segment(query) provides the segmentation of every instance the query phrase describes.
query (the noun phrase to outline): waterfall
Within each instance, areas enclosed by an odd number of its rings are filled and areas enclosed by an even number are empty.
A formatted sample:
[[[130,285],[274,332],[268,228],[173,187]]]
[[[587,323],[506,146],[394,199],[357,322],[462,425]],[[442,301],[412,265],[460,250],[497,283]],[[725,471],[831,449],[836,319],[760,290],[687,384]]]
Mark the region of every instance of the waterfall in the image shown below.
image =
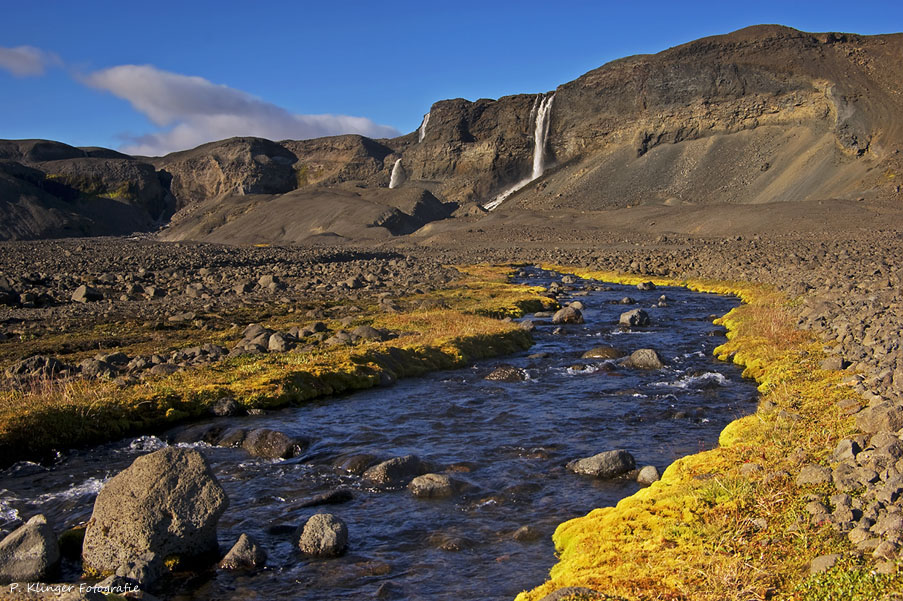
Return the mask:
[[[398,186],[402,183],[404,178],[404,174],[402,166],[402,159],[398,158],[394,164],[391,174],[389,186],[390,189],[396,188]]]
[[[534,148],[532,170],[531,176],[520,181],[494,198],[483,207],[490,212],[496,208],[510,196],[534,180],[543,175],[545,164],[545,151],[550,125],[549,118],[554,97],[554,92],[540,101],[538,96],[531,112],[531,119],[535,113],[534,138]]]
[[[534,131],[534,141],[535,145],[534,149],[532,179],[536,179],[543,175],[544,170],[545,148],[550,125],[548,117],[551,111],[552,102],[554,98],[554,93],[545,98],[540,103],[536,117],[536,123]]]
[[[419,136],[418,143],[423,141],[425,137],[426,133],[427,126],[430,118],[430,111],[424,115],[422,123],[418,130]]]

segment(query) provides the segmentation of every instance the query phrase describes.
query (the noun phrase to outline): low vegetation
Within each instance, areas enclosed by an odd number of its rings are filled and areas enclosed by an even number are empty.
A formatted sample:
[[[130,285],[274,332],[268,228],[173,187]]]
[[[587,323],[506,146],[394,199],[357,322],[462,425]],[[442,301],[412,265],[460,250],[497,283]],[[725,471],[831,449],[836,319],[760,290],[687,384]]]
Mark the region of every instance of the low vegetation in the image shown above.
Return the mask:
[[[491,318],[516,315],[554,306],[554,301],[541,295],[542,289],[509,284],[506,269],[485,267],[462,268],[463,277],[437,292],[400,300],[411,309],[396,313],[383,311],[375,301],[354,314],[350,327],[366,324],[396,333],[396,339],[352,345],[312,346],[305,351],[237,356],[203,367],[189,368],[167,376],[148,377],[131,386],[103,379],[45,378],[9,383],[0,390],[0,452],[5,460],[41,456],[54,449],[89,444],[163,427],[178,421],[207,415],[212,402],[229,395],[248,408],[271,408],[297,403],[316,397],[371,387],[433,370],[460,367],[476,359],[513,352],[530,347],[530,335],[514,323]],[[98,342],[104,342],[108,353],[113,347],[133,353],[152,352],[212,342],[228,345],[241,337],[237,327],[214,333],[183,326],[160,330],[133,324],[134,332],[121,325],[112,329],[104,325],[2,346],[5,362],[33,354],[35,350],[55,351],[63,361],[75,362],[96,352]],[[286,306],[266,314],[231,315],[245,324],[260,317],[266,326],[285,329],[311,321]],[[338,321],[330,321],[330,330],[344,327]],[[13,358],[14,349],[27,353]]]
[[[840,438],[853,433],[853,421],[838,410],[836,402],[853,396],[839,372],[820,370],[823,348],[809,334],[796,330],[786,299],[768,287],[726,282],[646,278],[549,266],[584,277],[627,284],[650,280],[659,285],[682,285],[698,291],[737,295],[745,302],[718,321],[728,329],[728,341],[714,351],[718,357],[745,366],[744,375],[757,379],[762,397],[757,413],[731,422],[720,435],[720,447],[680,459],[666,469],[660,481],[617,504],[561,524],[553,536],[559,559],[546,583],[517,597],[518,601],[535,601],[562,587],[580,586],[631,599],[706,600],[798,599],[803,600],[900,598],[903,576],[874,574],[866,560],[851,552],[846,537],[824,524],[812,523],[804,505],[813,498],[827,501],[828,487],[797,487],[794,479],[802,461],[827,464],[827,457]],[[842,553],[842,560],[827,572],[809,575],[809,560],[828,553]]]

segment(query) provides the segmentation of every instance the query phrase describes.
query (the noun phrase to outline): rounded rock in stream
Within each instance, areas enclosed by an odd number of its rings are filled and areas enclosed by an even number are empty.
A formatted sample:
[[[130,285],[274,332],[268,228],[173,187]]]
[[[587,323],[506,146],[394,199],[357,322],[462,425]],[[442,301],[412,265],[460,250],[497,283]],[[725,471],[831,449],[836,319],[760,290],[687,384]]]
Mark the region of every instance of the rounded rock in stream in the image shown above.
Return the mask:
[[[636,467],[635,459],[628,451],[619,449],[600,453],[591,457],[575,460],[567,464],[567,469],[579,474],[588,475],[604,479],[613,478],[631,471]]]
[[[255,570],[263,567],[267,558],[266,552],[257,544],[255,540],[243,532],[238,540],[219,564],[220,569],[233,570]]]
[[[242,447],[252,456],[270,459],[280,459],[293,457],[299,452],[301,445],[299,441],[280,432],[268,429],[256,429],[247,433],[242,443]]]
[[[408,488],[415,497],[422,498],[438,498],[449,497],[454,493],[455,483],[447,475],[431,473],[415,477],[409,484]]]
[[[651,370],[656,369],[660,369],[665,366],[663,362],[656,351],[652,349],[639,349],[631,354],[623,363],[625,366],[638,369],[646,369]]]
[[[501,365],[495,369],[484,378],[485,380],[507,382],[517,382],[524,381],[528,378],[526,372],[522,369],[509,365]]]
[[[115,476],[104,485],[96,499],[92,516],[86,530],[83,551],[84,570],[102,573],[112,572],[151,551],[161,560],[174,554],[187,559],[199,558],[216,552],[218,547],[216,534],[217,522],[228,505],[228,498],[203,456],[194,449],[168,447],[137,458],[132,465]]]
[[[621,357],[625,354],[616,348],[609,346],[597,346],[585,352],[581,355],[581,358],[616,359]]]
[[[585,322],[581,311],[577,308],[573,306],[568,306],[559,310],[553,315],[552,320],[553,324],[581,324]]]
[[[396,483],[403,481],[408,480],[425,472],[426,470],[424,465],[419,458],[413,455],[393,458],[378,464],[370,468],[364,472],[362,477],[373,482],[383,484]]]
[[[647,312],[642,309],[635,309],[622,313],[619,317],[619,324],[625,326],[646,326],[650,324],[650,318]]]
[[[334,557],[343,553],[347,546],[348,540],[348,531],[345,522],[331,513],[314,514],[299,530],[298,546],[303,554],[318,557]]]

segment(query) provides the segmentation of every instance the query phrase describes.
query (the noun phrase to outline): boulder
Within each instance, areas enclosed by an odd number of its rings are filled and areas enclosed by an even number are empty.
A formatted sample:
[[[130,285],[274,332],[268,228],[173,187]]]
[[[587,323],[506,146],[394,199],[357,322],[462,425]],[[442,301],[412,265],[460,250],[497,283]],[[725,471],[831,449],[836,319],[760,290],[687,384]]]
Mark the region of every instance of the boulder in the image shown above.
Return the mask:
[[[252,456],[270,459],[290,458],[296,455],[300,449],[300,442],[280,432],[268,429],[256,429],[247,433],[242,443],[242,447]]]
[[[830,468],[825,467],[815,464],[805,464],[801,469],[796,481],[797,486],[816,485],[830,482],[832,478],[832,472]]]
[[[655,350],[651,349],[639,349],[631,354],[624,362],[625,366],[638,369],[661,369],[665,365]]]
[[[59,375],[64,375],[74,370],[74,368],[53,357],[36,355],[19,361],[14,364],[7,371],[8,376],[49,377]]]
[[[581,358],[612,359],[616,359],[621,357],[625,354],[623,352],[613,347],[604,345],[595,347],[585,352],[581,356]]]
[[[84,303],[102,300],[104,295],[98,290],[86,285],[80,285],[72,294],[70,299],[74,302]]]
[[[384,484],[397,483],[402,481],[406,481],[425,472],[425,467],[419,458],[413,455],[408,455],[401,457],[396,457],[378,464],[366,470],[363,474],[364,478],[373,482]]]
[[[650,281],[637,284],[636,289],[646,291],[654,290],[656,287],[654,283]]]
[[[309,518],[299,532],[298,546],[302,553],[312,556],[321,557],[333,557],[342,554],[347,547],[348,539],[348,532],[346,524],[339,518],[331,514],[316,514]]]
[[[228,505],[228,498],[202,455],[194,449],[168,447],[138,458],[127,468],[108,481],[97,496],[92,516],[87,525],[83,549],[83,563],[86,571],[107,574],[150,552],[161,561],[170,556],[177,555],[186,560],[201,559],[218,550],[216,532],[217,522]]]
[[[362,325],[354,328],[350,333],[353,340],[364,340],[379,341],[386,340],[387,336],[385,332],[376,329],[368,325]]]
[[[875,433],[881,431],[895,431],[903,428],[903,407],[895,405],[886,401],[863,410],[856,415],[856,426],[865,433]]]
[[[13,582],[24,582],[45,580],[56,569],[60,558],[60,552],[56,536],[43,515],[38,514],[0,541],[0,584],[7,584]]]
[[[454,492],[454,482],[447,475],[441,474],[429,473],[414,478],[408,485],[408,489],[415,497],[424,498],[439,498],[451,496]]]
[[[228,417],[238,415],[241,411],[241,405],[232,397],[222,397],[214,402],[210,407],[210,412],[217,417]]]
[[[219,567],[226,570],[255,570],[264,567],[267,557],[266,552],[257,544],[255,540],[243,532],[235,544],[221,561]]]
[[[637,482],[641,484],[650,484],[659,480],[660,480],[660,475],[656,467],[651,465],[647,465],[640,469],[636,479]]]
[[[612,450],[600,453],[591,457],[575,460],[567,464],[567,469],[579,474],[588,475],[604,479],[617,477],[636,468],[635,458],[628,452],[624,450]]]
[[[648,326],[650,323],[650,319],[648,313],[642,309],[636,309],[622,313],[619,318],[619,324],[625,326]]]
[[[527,380],[527,373],[522,369],[507,365],[501,365],[495,369],[484,378],[486,380],[508,382],[517,382]]]
[[[568,306],[556,311],[552,317],[552,322],[555,324],[581,324],[585,322],[581,311],[577,308],[573,306]]]

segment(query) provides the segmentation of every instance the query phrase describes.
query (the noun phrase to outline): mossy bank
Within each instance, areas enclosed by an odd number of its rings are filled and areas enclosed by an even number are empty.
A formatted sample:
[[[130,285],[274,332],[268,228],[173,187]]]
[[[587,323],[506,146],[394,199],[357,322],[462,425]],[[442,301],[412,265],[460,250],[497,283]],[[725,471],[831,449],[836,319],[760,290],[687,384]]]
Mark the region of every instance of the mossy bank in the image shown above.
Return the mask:
[[[419,375],[432,370],[460,367],[474,360],[523,350],[532,344],[531,335],[515,323],[500,318],[556,307],[555,300],[542,295],[542,289],[509,284],[506,268],[460,267],[460,277],[444,288],[395,300],[390,311],[375,298],[359,299],[352,316],[327,323],[331,329],[364,325],[393,333],[390,340],[328,345],[314,341],[293,351],[234,356],[200,367],[189,367],[167,375],[149,375],[133,382],[105,378],[45,377],[10,381],[0,395],[0,453],[6,463],[23,458],[41,458],[53,450],[101,442],[208,415],[212,405],[224,396],[236,399],[245,409],[266,409],[304,402],[309,399],[387,384],[398,378]],[[139,332],[120,337],[127,342],[123,349],[133,352],[150,344],[184,346],[212,340],[230,343],[237,336],[235,327],[217,333],[181,325],[162,338]],[[51,336],[28,343],[23,348],[46,345],[61,353],[62,361],[86,355],[77,338],[98,336],[95,327],[67,334],[63,343]],[[295,313],[290,302],[268,312],[265,324],[275,327],[302,326],[312,320]]]
[[[730,423],[721,434],[718,448],[676,460],[664,473],[662,479],[612,507],[598,509],[560,525],[554,535],[559,560],[546,583],[517,597],[517,601],[534,601],[564,587],[581,587],[629,599],[701,599],[710,600],[787,599],[824,600],[897,598],[903,586],[900,563],[854,549],[845,533],[812,511],[814,501],[831,508],[831,495],[837,492],[828,479],[809,484],[799,475],[803,466],[829,467],[836,444],[857,430],[850,413],[864,404],[846,383],[843,372],[821,369],[825,356],[822,345],[810,334],[796,329],[790,301],[770,287],[732,282],[647,277],[553,267],[583,277],[628,284],[651,280],[657,285],[678,285],[704,292],[738,295],[745,303],[717,321],[728,329],[728,341],[714,351],[720,359],[731,360],[745,367],[744,375],[757,379],[761,396],[758,412]],[[825,555],[831,568],[821,572],[809,562]],[[852,492],[853,504],[863,490]]]

